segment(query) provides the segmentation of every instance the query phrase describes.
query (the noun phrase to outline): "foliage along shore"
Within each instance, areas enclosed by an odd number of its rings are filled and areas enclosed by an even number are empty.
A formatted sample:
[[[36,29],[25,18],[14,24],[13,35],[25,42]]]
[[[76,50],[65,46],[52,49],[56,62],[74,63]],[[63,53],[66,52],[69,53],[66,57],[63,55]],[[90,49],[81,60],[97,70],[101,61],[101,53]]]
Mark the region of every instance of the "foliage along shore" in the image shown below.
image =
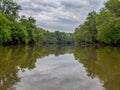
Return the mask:
[[[120,0],[108,0],[105,4],[104,2],[105,7],[101,9],[99,13],[97,13],[94,11],[90,12],[87,17],[84,23],[75,29],[75,33],[74,34],[75,38],[75,42],[78,44],[93,44],[93,45],[97,43],[97,44],[108,45],[119,45],[120,43]]]
[[[21,11],[21,6],[17,4],[17,3],[12,0],[1,0],[0,3],[0,45],[7,45],[24,44],[37,44],[35,43],[44,44],[73,44],[74,42],[73,35],[72,33],[68,33],[56,31],[54,32],[50,32],[44,29],[37,27],[35,23],[36,23],[36,20],[32,17],[28,17],[27,19],[24,15],[20,17],[18,13],[19,11],[20,9]]]
[[[118,0],[108,0],[105,4],[104,2],[105,7],[101,9],[99,13],[97,13],[94,11],[90,12],[87,17],[83,24],[79,25],[80,26],[76,28],[74,33],[68,33],[56,31],[54,32],[49,32],[49,31],[42,28],[37,27],[35,23],[36,23],[36,20],[32,17],[31,16],[27,18],[23,15],[24,16],[19,16],[19,10],[21,10],[21,6],[12,0],[0,0],[0,45],[6,45],[25,44],[42,44],[40,45],[47,44],[74,44],[74,43],[78,45],[87,46],[96,45],[94,46],[109,45],[119,45],[120,43],[120,1]]]

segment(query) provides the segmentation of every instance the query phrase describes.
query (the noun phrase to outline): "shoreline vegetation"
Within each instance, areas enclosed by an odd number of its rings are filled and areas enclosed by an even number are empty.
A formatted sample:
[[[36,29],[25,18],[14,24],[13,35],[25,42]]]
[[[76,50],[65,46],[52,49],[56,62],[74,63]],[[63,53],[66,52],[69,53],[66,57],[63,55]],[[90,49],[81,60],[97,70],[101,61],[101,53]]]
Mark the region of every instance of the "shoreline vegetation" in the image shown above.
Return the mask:
[[[11,45],[28,44],[37,44],[35,43],[40,44],[72,44],[74,43],[73,34],[74,33],[68,33],[57,31],[53,32],[49,32],[49,31],[42,28],[37,27],[36,24],[36,20],[32,17],[31,16],[27,18],[27,17],[23,15],[24,16],[19,16],[19,10],[21,10],[21,6],[17,4],[17,3],[12,0],[1,0],[0,3],[0,45]]]
[[[51,44],[55,45],[57,44],[59,45],[64,44],[71,45],[90,46],[100,46],[107,45],[118,46],[120,43],[120,1],[118,0],[108,0],[108,1],[104,3],[104,7],[102,9],[101,8],[99,13],[94,11],[90,12],[87,17],[83,24],[80,25],[76,28],[74,33],[67,33],[58,31],[52,32],[36,26],[36,20],[32,17],[31,16],[29,17],[23,16],[25,15],[20,16],[18,12],[21,10],[21,6],[12,0],[1,0],[0,3],[0,45],[26,45],[30,44],[45,45]]]
[[[104,7],[101,9],[100,9],[99,13],[98,13],[94,11],[90,12],[87,17],[83,24],[82,24],[78,27],[75,29],[74,37],[75,35],[75,42],[79,44],[83,43],[86,44],[97,44],[95,43],[102,45],[100,44],[105,45],[112,45],[117,46],[115,45],[120,45],[120,0],[108,0],[105,4],[104,2]]]

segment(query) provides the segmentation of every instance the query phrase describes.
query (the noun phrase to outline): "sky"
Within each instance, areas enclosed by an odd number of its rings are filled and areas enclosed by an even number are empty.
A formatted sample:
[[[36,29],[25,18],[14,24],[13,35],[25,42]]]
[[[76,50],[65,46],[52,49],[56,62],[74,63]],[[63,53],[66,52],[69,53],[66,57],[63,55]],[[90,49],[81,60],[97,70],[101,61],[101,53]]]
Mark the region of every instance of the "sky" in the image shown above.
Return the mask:
[[[88,13],[94,10],[98,12],[100,8],[104,7],[103,6],[103,3],[108,0],[13,0],[16,2],[20,5],[21,5],[22,9],[19,13],[21,14],[19,15],[24,15],[28,17],[31,16],[35,18],[37,26],[41,27],[42,28],[46,29],[50,31],[54,31],[57,30],[67,32],[74,32],[74,29],[84,22],[85,18],[86,18]]]
[[[20,79],[20,83],[19,81],[15,86],[15,89],[18,90],[105,90],[97,77],[92,78],[86,74],[89,74],[87,73],[85,68],[82,63],[79,63],[77,59],[76,61],[73,54],[64,54],[66,55],[61,55],[57,56],[51,55],[47,57],[42,58],[38,58],[36,63],[35,64],[35,68],[31,70],[27,70],[27,69],[23,72],[19,72],[18,74]]]

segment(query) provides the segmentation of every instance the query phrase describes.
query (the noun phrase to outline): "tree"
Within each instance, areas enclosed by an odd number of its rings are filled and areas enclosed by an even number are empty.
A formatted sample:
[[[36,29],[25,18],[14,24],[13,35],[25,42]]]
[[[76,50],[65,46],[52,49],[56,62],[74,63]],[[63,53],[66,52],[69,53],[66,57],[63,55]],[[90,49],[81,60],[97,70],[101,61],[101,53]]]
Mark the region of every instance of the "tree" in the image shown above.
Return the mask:
[[[25,26],[28,34],[28,42],[31,43],[35,43],[36,42],[35,37],[35,33],[37,32],[35,32],[37,28],[36,27],[35,22],[36,22],[34,18],[32,17],[27,18],[23,17],[20,19],[20,23],[24,26]]]
[[[98,14],[96,18],[97,26],[98,34],[97,35],[97,39],[101,42],[108,44],[118,44],[120,40],[120,18],[115,16],[115,14],[108,11],[105,10],[107,9],[102,9],[100,13]]]
[[[97,31],[96,27],[96,23],[95,19],[96,15],[97,15],[95,11],[93,11],[89,13],[87,19],[86,17],[86,22],[85,20],[84,24],[81,25],[77,28],[76,29],[74,34],[75,36],[76,42],[79,43],[85,42],[86,43],[92,43],[96,42]]]
[[[13,24],[11,28],[11,34],[13,42],[11,43],[18,44],[27,44],[28,42],[28,34],[26,28],[27,27],[25,27],[19,23],[17,22],[13,22]]]
[[[111,12],[117,14],[115,15],[120,17],[120,0],[109,0],[105,3],[105,7]]]
[[[5,16],[11,20],[15,20],[19,17],[18,12],[21,8],[20,5],[19,5],[15,2],[12,0],[1,0],[0,3],[0,12],[4,14]]]
[[[6,44],[12,41],[10,29],[11,22],[2,14],[0,12],[0,44]]]

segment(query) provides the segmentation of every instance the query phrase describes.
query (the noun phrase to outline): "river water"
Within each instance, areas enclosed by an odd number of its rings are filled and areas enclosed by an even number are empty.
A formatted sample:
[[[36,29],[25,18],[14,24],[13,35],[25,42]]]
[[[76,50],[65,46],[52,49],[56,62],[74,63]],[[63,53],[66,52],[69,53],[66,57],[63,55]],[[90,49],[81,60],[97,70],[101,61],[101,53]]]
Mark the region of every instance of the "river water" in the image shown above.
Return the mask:
[[[120,90],[120,48],[118,47],[84,47],[64,46],[16,46],[2,47],[1,45],[0,50],[0,90]]]

